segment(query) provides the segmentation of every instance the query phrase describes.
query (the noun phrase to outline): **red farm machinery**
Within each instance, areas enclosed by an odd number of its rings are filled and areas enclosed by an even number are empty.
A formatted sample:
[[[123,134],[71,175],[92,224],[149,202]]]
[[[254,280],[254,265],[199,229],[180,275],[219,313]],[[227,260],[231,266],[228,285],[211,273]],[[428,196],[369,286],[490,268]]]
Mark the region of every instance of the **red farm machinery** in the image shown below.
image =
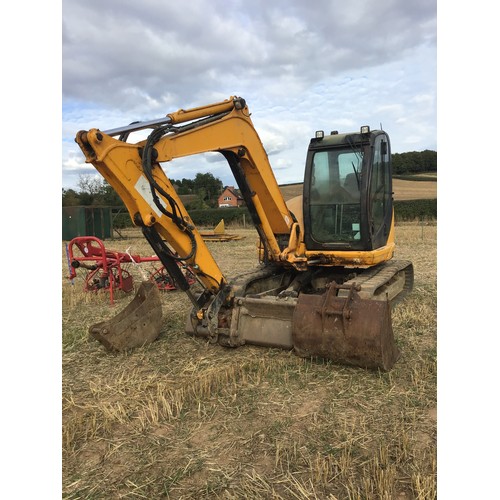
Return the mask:
[[[104,290],[109,292],[111,304],[114,304],[114,292],[120,290],[127,293],[134,290],[134,279],[130,271],[132,266],[146,263],[150,263],[147,269],[141,267],[140,272],[144,280],[153,282],[160,291],[169,291],[177,289],[176,284],[160,261],[158,256],[147,256],[133,255],[127,251],[123,252],[105,248],[104,242],[93,236],[74,237],[66,246],[70,281],[77,277],[77,269],[84,270],[84,290],[90,292]],[[182,272],[192,284],[196,280],[189,267],[179,263]]]

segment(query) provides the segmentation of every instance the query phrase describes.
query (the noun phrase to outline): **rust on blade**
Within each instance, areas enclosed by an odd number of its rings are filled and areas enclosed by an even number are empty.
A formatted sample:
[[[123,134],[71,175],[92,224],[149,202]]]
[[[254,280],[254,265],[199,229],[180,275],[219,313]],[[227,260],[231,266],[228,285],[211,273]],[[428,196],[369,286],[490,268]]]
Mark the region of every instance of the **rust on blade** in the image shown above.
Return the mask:
[[[333,360],[338,363],[386,371],[390,370],[398,359],[400,354],[394,340],[392,326],[390,305],[388,301],[361,299],[357,292],[355,284],[346,286],[332,283],[323,294],[300,294],[293,316],[292,337],[294,348],[300,357],[316,357]],[[349,291],[346,297],[338,297],[338,291],[347,288]]]
[[[162,310],[160,293],[155,283],[149,282],[142,282],[133,300],[119,313],[109,320],[94,324],[89,329],[90,335],[104,345],[108,351],[122,351],[152,343],[158,336],[162,325]]]

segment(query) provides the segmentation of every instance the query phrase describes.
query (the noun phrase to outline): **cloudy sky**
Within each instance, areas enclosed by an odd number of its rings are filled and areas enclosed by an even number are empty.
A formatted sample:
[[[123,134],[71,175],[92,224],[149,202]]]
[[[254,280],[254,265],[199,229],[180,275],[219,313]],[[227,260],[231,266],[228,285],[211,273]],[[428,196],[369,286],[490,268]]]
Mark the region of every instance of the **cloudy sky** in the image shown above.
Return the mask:
[[[381,0],[377,1],[305,0],[192,0],[184,2],[171,2],[124,0],[64,0],[62,7],[62,187],[75,188],[81,175],[96,175],[95,168],[84,163],[83,156],[73,139],[78,131],[95,127],[106,130],[140,120],[156,119],[178,109],[209,104],[237,95],[245,98],[279,183],[301,182],[308,143],[317,129],[351,131],[366,124],[374,128],[383,127],[390,135],[393,152],[437,150],[436,107],[436,0]],[[205,155],[174,162],[166,167],[168,176],[175,179],[193,178],[197,172],[211,172],[226,184],[234,184],[231,172],[221,156]]]

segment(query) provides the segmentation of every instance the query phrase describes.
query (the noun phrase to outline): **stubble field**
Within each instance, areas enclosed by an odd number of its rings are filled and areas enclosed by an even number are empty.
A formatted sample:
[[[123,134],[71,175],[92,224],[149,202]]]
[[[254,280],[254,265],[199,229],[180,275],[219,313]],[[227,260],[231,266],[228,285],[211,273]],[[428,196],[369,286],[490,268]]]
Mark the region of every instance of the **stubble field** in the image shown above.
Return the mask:
[[[419,181],[394,178],[393,181],[394,201],[418,200],[425,199],[437,199],[437,175],[432,173],[426,173],[425,177],[436,177],[436,181],[428,180],[421,180]],[[285,201],[302,194],[303,189],[303,183],[298,183],[279,186],[285,199]]]
[[[164,325],[156,343],[127,353],[111,354],[87,335],[89,325],[115,315],[131,301],[133,294],[117,293],[115,306],[110,306],[108,294],[83,293],[83,273],[70,284],[64,242],[62,248],[62,292],[63,498],[71,499],[169,498],[174,499],[373,499],[396,500],[436,498],[436,428],[437,424],[436,363],[436,226],[415,223],[396,226],[397,258],[412,260],[415,268],[415,282],[413,294],[393,311],[393,328],[402,356],[391,372],[381,373],[300,358],[287,351],[248,346],[230,350],[184,334],[184,323],[191,304],[181,291],[162,293]],[[228,232],[242,234],[243,240],[207,243],[225,274],[232,276],[256,266],[256,233],[254,229],[226,228]],[[125,239],[105,241],[106,247],[151,256],[151,248],[137,231],[129,230]],[[142,278],[137,266],[133,268],[137,285]]]

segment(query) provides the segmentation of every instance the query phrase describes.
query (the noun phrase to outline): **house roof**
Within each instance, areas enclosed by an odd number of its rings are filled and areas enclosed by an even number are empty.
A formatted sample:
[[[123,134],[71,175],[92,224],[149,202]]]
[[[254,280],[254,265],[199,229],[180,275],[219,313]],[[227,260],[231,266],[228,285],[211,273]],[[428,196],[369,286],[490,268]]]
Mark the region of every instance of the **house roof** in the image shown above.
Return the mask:
[[[233,186],[225,186],[223,190],[223,194],[225,191],[229,191],[232,194],[237,198],[239,199],[243,199],[241,195],[240,191]]]

